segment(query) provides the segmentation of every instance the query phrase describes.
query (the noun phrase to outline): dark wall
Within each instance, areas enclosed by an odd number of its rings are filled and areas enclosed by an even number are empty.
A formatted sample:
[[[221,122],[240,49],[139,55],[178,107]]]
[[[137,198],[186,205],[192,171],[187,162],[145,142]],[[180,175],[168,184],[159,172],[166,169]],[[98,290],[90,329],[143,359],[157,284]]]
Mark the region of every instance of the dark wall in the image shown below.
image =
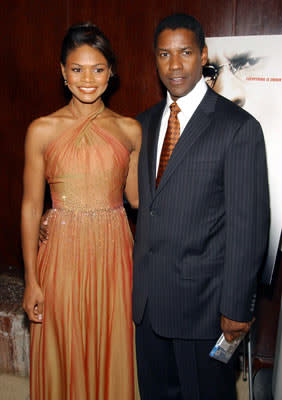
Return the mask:
[[[111,98],[110,105],[114,110],[127,115],[133,116],[159,100],[162,93],[158,87],[152,48],[152,39],[155,26],[161,18],[173,12],[184,12],[192,14],[201,21],[208,36],[242,35],[251,34],[281,34],[282,18],[282,0],[218,0],[213,2],[206,0],[191,1],[183,0],[175,0],[172,5],[170,1],[164,0],[106,0],[82,0],[78,2],[74,0],[48,0],[18,0],[5,3],[0,12],[1,34],[0,38],[1,50],[0,77],[1,75],[0,106],[1,123],[0,134],[0,147],[1,151],[0,164],[1,183],[0,216],[0,265],[10,265],[21,266],[20,237],[20,207],[22,192],[23,147],[25,133],[28,123],[36,117],[49,113],[65,103],[59,67],[60,44],[65,31],[70,24],[86,20],[94,21],[109,37],[118,56],[119,63],[118,68],[120,87]]]

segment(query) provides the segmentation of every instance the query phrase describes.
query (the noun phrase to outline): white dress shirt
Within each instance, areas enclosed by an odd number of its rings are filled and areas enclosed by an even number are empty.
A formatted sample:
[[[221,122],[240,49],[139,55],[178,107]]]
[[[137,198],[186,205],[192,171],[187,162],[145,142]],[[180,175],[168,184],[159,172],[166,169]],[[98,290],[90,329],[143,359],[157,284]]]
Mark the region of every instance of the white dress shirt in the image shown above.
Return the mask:
[[[184,129],[191,118],[193,114],[205,95],[207,90],[207,85],[203,77],[202,77],[192,90],[192,91],[177,100],[177,103],[181,110],[178,114],[178,118],[180,123],[180,136]],[[166,105],[163,112],[161,123],[157,149],[156,175],[157,177],[157,174],[160,158],[162,148],[167,128],[170,111],[170,105],[174,102],[170,95],[167,91],[167,98]]]

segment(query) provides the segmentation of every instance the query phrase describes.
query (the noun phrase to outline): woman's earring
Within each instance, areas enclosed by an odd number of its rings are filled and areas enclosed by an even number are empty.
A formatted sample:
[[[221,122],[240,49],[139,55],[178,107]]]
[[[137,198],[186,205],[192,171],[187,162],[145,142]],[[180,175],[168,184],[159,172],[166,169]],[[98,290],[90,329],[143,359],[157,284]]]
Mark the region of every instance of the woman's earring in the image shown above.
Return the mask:
[[[64,79],[64,85],[67,86],[68,84],[68,83],[67,79]]]

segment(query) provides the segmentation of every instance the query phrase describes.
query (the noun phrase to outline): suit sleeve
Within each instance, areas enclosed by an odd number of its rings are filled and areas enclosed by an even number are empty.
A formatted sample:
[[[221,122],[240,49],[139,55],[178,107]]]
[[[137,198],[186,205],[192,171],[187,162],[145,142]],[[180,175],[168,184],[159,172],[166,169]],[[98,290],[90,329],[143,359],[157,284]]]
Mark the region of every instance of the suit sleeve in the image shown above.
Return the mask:
[[[143,124],[145,120],[145,116],[144,113],[139,113],[135,118],[141,125]]]
[[[226,245],[221,305],[221,313],[232,320],[239,321],[250,321],[253,314],[258,272],[263,263],[268,241],[269,227],[269,197],[265,148],[262,130],[258,122],[251,117],[237,131],[226,153],[224,172],[225,216],[226,220]]]

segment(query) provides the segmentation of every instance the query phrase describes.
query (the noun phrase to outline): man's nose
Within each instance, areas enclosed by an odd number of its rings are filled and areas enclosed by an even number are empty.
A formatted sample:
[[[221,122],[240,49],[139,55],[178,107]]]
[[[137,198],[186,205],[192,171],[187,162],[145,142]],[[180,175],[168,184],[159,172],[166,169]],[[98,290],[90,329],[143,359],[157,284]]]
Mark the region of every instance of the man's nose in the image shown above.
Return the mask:
[[[224,66],[220,71],[214,87],[214,90],[230,100],[239,106],[243,107],[246,101],[246,94],[245,90],[244,83],[233,74],[227,66]]]
[[[172,55],[170,59],[170,62],[169,67],[171,70],[175,70],[182,69],[182,63],[180,57],[177,55]]]

